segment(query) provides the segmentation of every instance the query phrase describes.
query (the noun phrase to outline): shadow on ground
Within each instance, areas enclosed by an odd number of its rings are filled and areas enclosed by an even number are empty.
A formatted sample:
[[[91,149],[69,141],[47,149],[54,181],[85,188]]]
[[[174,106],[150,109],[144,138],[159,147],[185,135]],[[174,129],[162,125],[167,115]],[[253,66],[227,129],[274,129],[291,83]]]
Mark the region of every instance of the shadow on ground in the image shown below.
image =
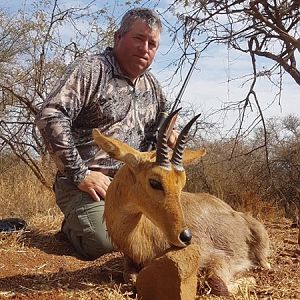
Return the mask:
[[[60,232],[54,234],[35,230],[31,230],[24,233],[22,239],[25,246],[29,248],[37,248],[44,252],[48,254],[55,255],[66,255],[73,256],[79,259],[82,259],[76,253],[73,248],[71,244],[66,240]]]
[[[91,266],[81,269],[73,271],[67,271],[62,268],[57,272],[53,273],[18,275],[2,278],[0,278],[0,289],[2,292],[6,291],[16,293],[21,293],[25,290],[44,291],[50,291],[55,289],[72,290],[82,290],[89,289],[92,285],[114,282],[118,284],[123,283],[122,273],[118,271],[114,271],[116,263],[120,265],[124,262],[122,257],[116,257],[118,258],[113,258],[104,263],[100,266]]]

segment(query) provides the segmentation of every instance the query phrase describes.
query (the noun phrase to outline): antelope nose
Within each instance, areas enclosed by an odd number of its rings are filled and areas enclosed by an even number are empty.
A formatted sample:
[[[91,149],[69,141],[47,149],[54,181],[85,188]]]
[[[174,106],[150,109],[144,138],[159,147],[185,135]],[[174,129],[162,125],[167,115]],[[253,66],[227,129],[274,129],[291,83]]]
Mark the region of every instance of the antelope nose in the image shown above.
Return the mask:
[[[186,245],[189,245],[191,242],[192,237],[192,233],[191,233],[190,229],[185,229],[185,230],[181,232],[179,237],[180,241]]]

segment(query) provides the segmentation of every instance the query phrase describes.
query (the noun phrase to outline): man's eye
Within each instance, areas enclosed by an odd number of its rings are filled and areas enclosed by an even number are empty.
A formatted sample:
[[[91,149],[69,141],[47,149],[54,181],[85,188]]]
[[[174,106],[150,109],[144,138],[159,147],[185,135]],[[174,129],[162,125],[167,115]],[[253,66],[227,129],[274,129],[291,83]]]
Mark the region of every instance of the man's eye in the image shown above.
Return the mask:
[[[157,46],[158,45],[154,42],[150,42],[149,45],[151,48],[156,48]]]
[[[163,190],[163,186],[162,186],[161,182],[158,181],[153,179],[149,179],[150,186],[154,189],[159,190]]]

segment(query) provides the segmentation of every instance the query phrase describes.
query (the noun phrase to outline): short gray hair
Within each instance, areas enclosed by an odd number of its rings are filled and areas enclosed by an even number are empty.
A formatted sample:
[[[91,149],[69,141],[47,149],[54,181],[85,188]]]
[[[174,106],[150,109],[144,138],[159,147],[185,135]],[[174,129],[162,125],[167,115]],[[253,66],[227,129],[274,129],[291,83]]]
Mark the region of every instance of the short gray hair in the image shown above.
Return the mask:
[[[158,29],[161,34],[162,30],[162,24],[160,19],[157,13],[150,9],[144,8],[136,8],[130,10],[126,12],[122,18],[119,29],[117,31],[118,34],[123,35],[128,32],[131,28],[131,26],[136,20],[140,20],[144,22],[152,29]]]

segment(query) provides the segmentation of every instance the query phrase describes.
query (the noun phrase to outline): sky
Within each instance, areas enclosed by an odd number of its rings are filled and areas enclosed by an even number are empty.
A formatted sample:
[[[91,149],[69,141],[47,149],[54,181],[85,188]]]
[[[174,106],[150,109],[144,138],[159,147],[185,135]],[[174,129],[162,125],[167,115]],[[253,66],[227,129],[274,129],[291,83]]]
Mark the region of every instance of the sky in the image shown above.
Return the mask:
[[[248,56],[227,49],[226,47],[218,45],[210,47],[207,51],[201,53],[195,69],[184,93],[181,106],[186,107],[191,107],[198,113],[202,113],[202,117],[205,122],[217,123],[221,131],[225,132],[231,130],[238,116],[236,112],[228,112],[224,114],[223,108],[231,102],[239,101],[245,98],[247,94],[249,85],[243,80],[234,79],[242,76],[251,73],[251,62]],[[256,86],[256,92],[266,118],[271,117],[283,117],[289,114],[294,114],[299,115],[300,109],[300,87],[288,75],[283,78],[283,89],[280,101],[275,96],[278,92],[273,84],[271,84],[265,79],[259,79]],[[152,66],[152,71],[160,81],[168,98],[173,102],[176,97],[180,88],[178,85],[178,78],[170,83],[167,79],[173,75],[174,69],[165,67],[172,62],[178,53],[170,52],[169,47],[171,42],[166,30],[162,35],[160,48]],[[0,8],[4,8],[12,11],[22,7],[28,9],[34,0],[0,0]],[[109,4],[113,15],[120,19],[123,13],[122,6],[127,1],[104,1],[98,0],[94,2],[99,7]],[[157,10],[163,12],[171,0],[153,1],[143,0],[142,4],[149,7],[158,3]],[[92,1],[82,0],[59,0],[60,5],[65,5],[71,7],[81,3],[86,4]],[[246,120],[246,124],[250,124],[257,115],[257,112],[254,106],[254,112],[249,111]],[[171,25],[176,20],[170,15],[163,15]],[[183,71],[183,77],[188,71],[189,65]],[[266,63],[262,60],[262,64]]]

